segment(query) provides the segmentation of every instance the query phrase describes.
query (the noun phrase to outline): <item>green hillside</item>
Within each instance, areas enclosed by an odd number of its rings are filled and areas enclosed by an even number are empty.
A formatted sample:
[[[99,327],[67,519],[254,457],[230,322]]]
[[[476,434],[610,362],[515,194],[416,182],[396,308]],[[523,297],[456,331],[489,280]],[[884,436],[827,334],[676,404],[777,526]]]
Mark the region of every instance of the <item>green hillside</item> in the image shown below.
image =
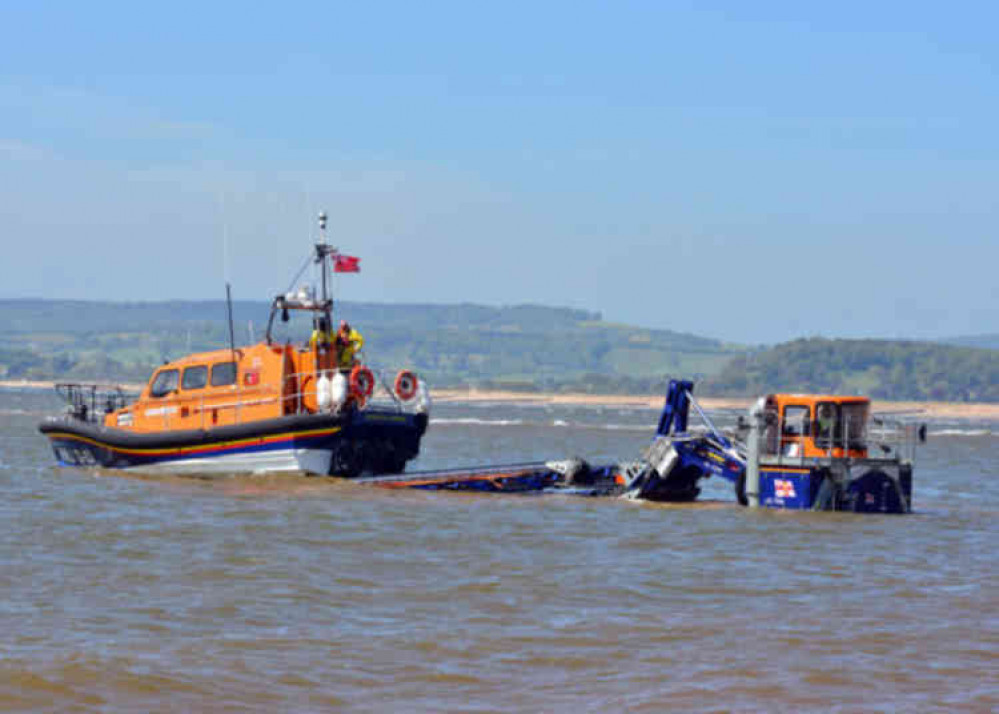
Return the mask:
[[[985,335],[964,336],[941,340],[941,343],[959,346],[972,347],[976,347],[986,349],[999,349],[999,334],[983,334]]]
[[[632,391],[657,387],[664,372],[716,374],[737,351],[719,341],[681,333],[605,323],[599,314],[578,310],[527,305],[500,307],[473,305],[398,305],[343,303],[338,308],[366,337],[365,354],[370,362],[390,369],[405,365],[415,368],[436,386],[468,385],[530,389],[578,388],[601,391]],[[228,335],[224,303],[219,301],[144,303],[0,300],[0,339],[0,378],[145,380],[153,366],[187,353],[226,346]],[[238,345],[263,337],[270,307],[264,302],[235,302],[234,317]],[[280,340],[304,341],[311,327],[300,320],[287,325],[276,323],[275,336]]]
[[[903,341],[826,339],[814,338],[792,341],[758,353],[737,356],[705,385],[706,390],[719,395],[749,395],[780,391],[856,393],[884,399],[986,402],[999,402],[999,350],[949,346],[936,343]]]
[[[342,303],[337,307],[365,336],[365,360],[390,372],[404,365],[415,369],[436,387],[470,386],[493,388],[601,393],[654,393],[660,391],[666,374],[702,378],[699,394],[750,396],[781,390],[856,393],[889,399],[999,402],[999,350],[939,343],[874,340],[803,339],[756,351],[695,335],[604,322],[599,314],[582,310],[526,305],[498,307],[475,305],[401,305]],[[138,303],[8,300],[0,302],[0,379],[145,381],[155,365],[191,352],[220,348],[229,344],[225,307],[222,301]],[[264,302],[235,302],[234,317],[237,345],[263,338],[270,307]],[[275,332],[278,341],[304,342],[311,328],[301,317],[286,325],[277,322]],[[991,336],[958,340],[988,345]]]

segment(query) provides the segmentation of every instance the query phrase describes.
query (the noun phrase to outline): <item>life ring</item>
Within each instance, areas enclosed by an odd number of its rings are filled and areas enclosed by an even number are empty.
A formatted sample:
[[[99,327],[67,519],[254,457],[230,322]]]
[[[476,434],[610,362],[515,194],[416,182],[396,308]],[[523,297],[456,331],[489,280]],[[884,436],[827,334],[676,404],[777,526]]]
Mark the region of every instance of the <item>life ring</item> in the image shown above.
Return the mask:
[[[412,371],[406,370],[401,370],[396,377],[394,384],[394,390],[399,399],[403,401],[409,401],[416,395],[418,388],[418,380],[416,376]]]
[[[360,396],[366,398],[372,394],[375,382],[373,373],[370,369],[363,365],[358,364],[354,367],[350,374],[349,384],[352,393]]]

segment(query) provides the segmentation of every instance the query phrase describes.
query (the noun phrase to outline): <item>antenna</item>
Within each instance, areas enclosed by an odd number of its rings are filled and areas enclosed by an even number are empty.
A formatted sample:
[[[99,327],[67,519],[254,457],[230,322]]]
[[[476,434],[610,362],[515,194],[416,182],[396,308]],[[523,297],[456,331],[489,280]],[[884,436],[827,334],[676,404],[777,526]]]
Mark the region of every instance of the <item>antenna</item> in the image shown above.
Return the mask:
[[[229,334],[230,350],[235,360],[234,336],[232,303],[230,283],[226,281],[226,299],[228,320]]]

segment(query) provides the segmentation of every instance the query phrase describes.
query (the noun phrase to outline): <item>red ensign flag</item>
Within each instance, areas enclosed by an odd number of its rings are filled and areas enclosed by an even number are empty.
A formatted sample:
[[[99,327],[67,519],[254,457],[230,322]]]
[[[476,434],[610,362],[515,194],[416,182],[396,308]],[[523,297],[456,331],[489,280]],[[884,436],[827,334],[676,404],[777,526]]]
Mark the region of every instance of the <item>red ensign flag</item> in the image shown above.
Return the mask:
[[[336,255],[334,262],[334,272],[351,272],[355,273],[360,271],[359,262],[361,258],[343,255]]]

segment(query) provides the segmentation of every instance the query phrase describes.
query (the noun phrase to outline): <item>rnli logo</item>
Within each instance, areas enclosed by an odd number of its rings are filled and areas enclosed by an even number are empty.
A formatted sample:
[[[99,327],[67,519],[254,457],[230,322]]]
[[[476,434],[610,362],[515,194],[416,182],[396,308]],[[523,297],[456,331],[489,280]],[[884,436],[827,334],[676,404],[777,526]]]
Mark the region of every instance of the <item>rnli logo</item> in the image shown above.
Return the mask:
[[[148,409],[144,411],[144,416],[149,417],[153,417],[169,415],[179,412],[177,407],[157,407],[159,408]]]
[[[774,483],[775,495],[778,498],[794,498],[796,494],[793,481],[784,479],[775,479]]]

